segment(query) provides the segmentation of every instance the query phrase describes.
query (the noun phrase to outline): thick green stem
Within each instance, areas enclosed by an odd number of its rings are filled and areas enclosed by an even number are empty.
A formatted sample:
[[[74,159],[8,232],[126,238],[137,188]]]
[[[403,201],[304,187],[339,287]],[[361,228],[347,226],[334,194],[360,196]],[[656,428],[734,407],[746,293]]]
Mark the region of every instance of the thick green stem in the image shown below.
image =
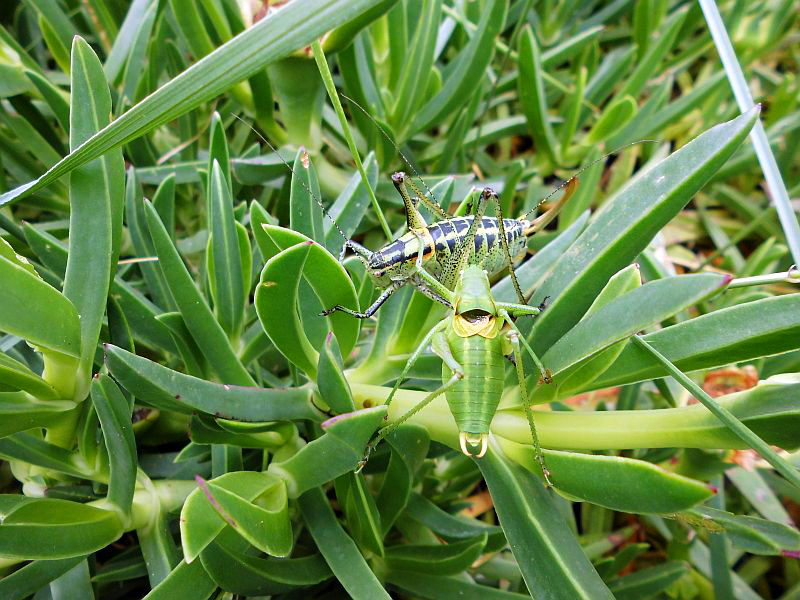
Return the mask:
[[[710,412],[699,404],[675,409],[595,412],[567,412],[533,411],[541,446],[548,449],[581,450],[611,450],[672,447],[720,449],[744,448],[748,447]],[[750,420],[761,428],[762,434],[770,441],[771,431],[779,432],[793,426],[792,416],[782,415],[781,407],[776,407],[774,413],[769,410],[771,399],[755,393],[761,386],[752,390],[727,396],[716,401],[739,419]],[[410,422],[426,427],[432,439],[457,448],[458,431],[444,398],[440,397],[411,418]],[[522,444],[531,444],[530,426],[521,409],[498,411],[491,425],[492,433]],[[357,408],[371,407],[385,403],[390,391],[388,387],[350,383]],[[388,418],[392,423],[425,398],[427,392],[399,389],[389,409]],[[779,386],[774,389],[775,394],[781,391]]]
[[[196,487],[196,483],[192,480],[162,480],[153,482],[146,488],[137,487],[134,495],[131,514],[131,518],[125,523],[125,530],[129,531],[148,526],[155,513],[153,504],[158,503],[164,512],[172,512],[181,507],[188,496]],[[87,503],[92,506],[114,512],[118,511],[106,497]]]

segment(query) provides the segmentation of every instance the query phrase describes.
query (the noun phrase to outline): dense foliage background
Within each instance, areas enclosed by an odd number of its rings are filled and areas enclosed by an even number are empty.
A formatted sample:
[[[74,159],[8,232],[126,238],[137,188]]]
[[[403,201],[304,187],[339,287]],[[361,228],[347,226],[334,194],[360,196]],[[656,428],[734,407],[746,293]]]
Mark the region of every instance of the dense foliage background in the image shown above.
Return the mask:
[[[278,7],[232,0],[13,0],[0,6],[0,451],[0,598],[408,597],[413,598],[800,598],[800,454],[800,294],[796,293],[800,244],[796,215],[800,183],[799,15],[792,0],[710,2],[595,0],[297,0]],[[382,406],[412,352],[447,311],[406,287],[365,323],[339,313],[323,319],[318,312],[334,304],[365,308],[378,294],[359,260],[336,261],[346,235],[375,250],[405,230],[405,216],[388,174],[408,170],[449,212],[464,211],[473,187],[493,186],[507,216],[520,217],[580,169],[579,188],[552,228],[533,237],[517,273],[534,306],[548,298],[543,315],[518,324],[555,379],[543,386],[532,364],[524,363],[553,488],[543,487],[512,365],[486,457],[477,461],[458,453],[457,430],[441,398],[380,444],[362,472],[354,472],[375,429],[400,417],[441,383],[441,361],[426,349],[388,411]],[[515,301],[508,277],[495,281],[494,298]]]

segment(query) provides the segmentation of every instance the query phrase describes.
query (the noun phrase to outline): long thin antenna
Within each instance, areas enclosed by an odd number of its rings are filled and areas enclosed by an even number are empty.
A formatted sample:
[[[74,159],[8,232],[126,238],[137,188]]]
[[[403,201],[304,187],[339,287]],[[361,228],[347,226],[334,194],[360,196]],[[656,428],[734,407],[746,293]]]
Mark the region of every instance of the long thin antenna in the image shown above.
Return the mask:
[[[325,206],[312,190],[300,179],[300,183],[319,206],[323,213],[330,221],[339,234],[340,234],[345,242],[350,241],[348,237],[329,213]],[[261,134],[247,122],[234,113],[228,113],[246,126],[272,150],[285,165],[294,176],[295,173],[293,167],[283,158],[275,147]],[[304,148],[300,148],[304,152],[306,159],[308,155]],[[304,167],[307,164],[307,160],[303,160]]]
[[[505,68],[512,51],[512,48],[515,44],[516,39],[525,23],[532,4],[532,0],[527,0],[514,27],[498,71],[493,83],[490,93],[486,100],[485,109],[478,119],[478,125],[476,141],[480,139],[483,123],[483,117],[489,110],[491,102],[495,94],[502,74]],[[479,145],[476,143],[471,156],[468,163],[474,163]]]
[[[618,153],[627,148],[642,143],[662,143],[664,140],[644,139],[628,143],[619,147],[608,153],[596,159],[576,172],[568,179],[563,182],[547,195],[538,202],[535,206],[520,217],[522,219],[526,218],[543,204],[587,170],[599,162],[603,161],[613,155]]]
[[[355,100],[342,93],[340,95],[359,109],[372,123],[391,144],[425,189],[434,203],[439,204],[434,195],[414,166],[402,152],[395,141],[372,115]]]

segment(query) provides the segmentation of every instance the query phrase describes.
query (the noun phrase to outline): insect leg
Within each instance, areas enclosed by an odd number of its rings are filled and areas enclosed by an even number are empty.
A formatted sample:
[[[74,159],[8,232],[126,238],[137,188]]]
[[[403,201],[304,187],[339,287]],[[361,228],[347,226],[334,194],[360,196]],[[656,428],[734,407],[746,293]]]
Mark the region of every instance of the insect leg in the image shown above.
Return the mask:
[[[521,304],[526,304],[525,296],[523,294],[514,269],[514,262],[510,252],[508,241],[505,231],[501,204],[498,196],[493,190],[491,196],[495,209],[498,226],[498,231],[502,248],[507,260],[510,274],[514,289]]]
[[[417,290],[429,298],[445,306],[450,309],[454,308],[451,301],[446,298],[435,291],[430,289],[424,282],[417,282],[412,284]]]
[[[407,181],[412,190],[422,202],[425,207],[439,220],[445,220],[450,218],[450,215],[445,210],[445,209],[435,202],[422,192],[413,180],[409,178]]]
[[[442,356],[443,360],[450,366],[453,374],[449,380],[428,395],[420,402],[393,423],[381,429],[373,441],[367,446],[366,458],[374,447],[382,440],[439,396],[444,393],[462,379],[464,375],[462,367],[454,359],[448,348],[447,351],[451,360],[446,359]],[[438,347],[447,346],[441,327],[436,327],[433,333],[433,349],[439,355]],[[417,349],[421,352],[422,346]],[[451,366],[451,362],[455,364]]]
[[[535,455],[541,469],[545,481],[548,486],[552,486],[549,476],[550,474],[546,466],[544,458],[539,441],[533,416],[532,406],[527,392],[526,381],[523,366],[523,358],[520,343],[521,336],[515,329],[511,329],[506,335],[511,343],[515,359],[515,363],[519,384],[520,393],[524,408],[531,432]]]
[[[515,318],[523,316],[536,316],[542,312],[542,307],[532,307],[526,304],[517,304],[513,303],[495,302],[496,306],[501,309],[505,309],[511,316]]]
[[[552,383],[552,375],[550,371],[544,367],[541,361],[530,346],[523,335],[512,321],[508,311],[502,308],[498,308],[499,313],[508,323],[512,329],[517,335],[519,340],[527,351],[540,371],[542,382],[547,384]]]
[[[423,265],[425,245],[425,241],[421,235],[417,230],[412,230],[418,242],[418,253],[416,261],[416,274],[422,281],[411,281],[412,285],[419,291],[435,301],[442,303],[448,308],[452,308],[451,293],[445,286],[424,269]]]
[[[342,248],[339,259],[339,263],[343,261],[347,248],[351,248],[361,260],[368,262],[374,253],[370,250],[358,243],[352,240],[346,240]]]
[[[362,313],[340,305],[336,305],[319,313],[319,316],[327,316],[338,310],[346,313],[354,317],[363,319],[371,317],[392,294],[405,283],[396,281],[391,283],[381,294],[378,298],[367,310]]]
[[[432,328],[415,350],[410,356],[403,370],[397,379],[385,403],[386,407],[390,405],[395,394],[424,349],[429,345],[434,335],[448,326],[450,322],[450,318],[442,321]]]
[[[401,172],[397,172],[392,175],[392,181],[402,198],[405,209],[408,229],[411,230],[418,228],[426,227],[426,223],[424,219],[417,209],[416,204],[409,195],[405,185],[407,179],[405,173]]]
[[[464,236],[460,241],[455,250],[442,269],[442,273],[441,280],[445,287],[452,287],[459,273],[466,265],[469,259],[474,252],[474,242],[478,229],[482,224],[483,216],[486,210],[488,195],[495,193],[489,188],[484,188],[477,203],[474,213],[473,220]]]

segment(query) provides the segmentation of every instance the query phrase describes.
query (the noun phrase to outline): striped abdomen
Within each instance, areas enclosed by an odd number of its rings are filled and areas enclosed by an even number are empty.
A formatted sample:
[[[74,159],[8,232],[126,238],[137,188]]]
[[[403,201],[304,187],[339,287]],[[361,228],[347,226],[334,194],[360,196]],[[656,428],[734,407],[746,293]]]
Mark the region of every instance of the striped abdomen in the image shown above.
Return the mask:
[[[416,232],[410,231],[375,253],[370,260],[369,266],[373,276],[380,278],[385,275],[400,274],[412,267],[417,258],[419,249],[419,234],[424,242],[423,257],[426,270],[438,279],[451,254],[455,252],[473,220],[473,215],[436,222]],[[469,263],[479,265],[492,276],[505,267],[507,263],[501,244],[497,219],[492,217],[483,217],[481,226],[477,230],[474,242],[474,253]],[[527,239],[524,231],[527,221],[513,219],[504,219],[503,223],[511,255],[514,259],[526,249]]]
[[[502,341],[500,336],[490,339],[479,336],[459,337],[450,329],[447,334],[447,340],[454,358],[464,368],[464,377],[445,393],[450,410],[454,417],[460,432],[475,434],[487,433],[502,395],[504,384],[504,357],[502,351]],[[443,363],[443,381],[449,379],[453,372]]]

